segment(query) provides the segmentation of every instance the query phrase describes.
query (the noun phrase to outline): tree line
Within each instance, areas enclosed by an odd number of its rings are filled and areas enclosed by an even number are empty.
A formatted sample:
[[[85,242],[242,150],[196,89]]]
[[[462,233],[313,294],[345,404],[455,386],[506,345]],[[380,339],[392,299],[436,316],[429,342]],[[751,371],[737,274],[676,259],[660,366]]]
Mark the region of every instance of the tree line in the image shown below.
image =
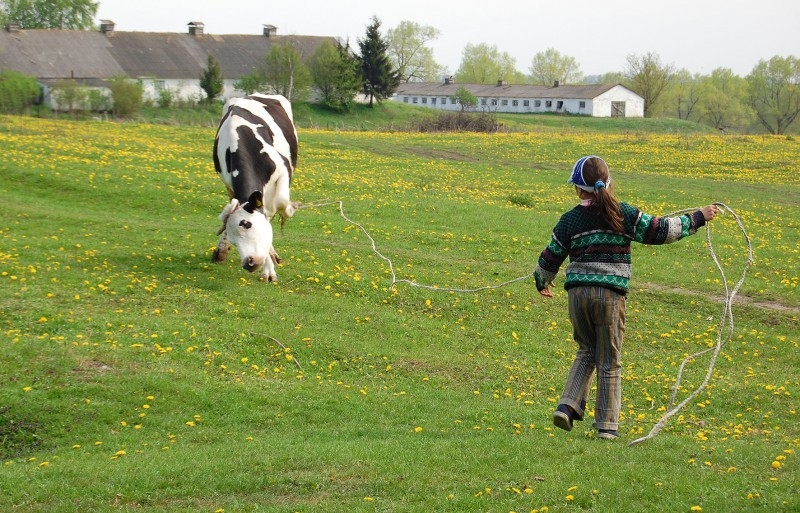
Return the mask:
[[[511,84],[537,84],[541,85],[595,83],[621,84],[643,97],[645,117],[673,117],[705,124],[724,130],[731,129],[741,131],[762,130],[776,135],[796,128],[796,119],[800,111],[800,60],[794,56],[776,56],[759,62],[747,77],[739,77],[727,68],[714,69],[710,75],[695,74],[662,62],[657,53],[630,54],[623,70],[585,78],[576,59],[549,48],[536,54],[525,73],[518,71],[516,59],[493,44],[466,44],[459,67],[452,76],[458,84],[491,84],[501,80]],[[400,83],[412,81],[438,82],[451,73],[434,59],[432,45],[441,32],[435,28],[406,20],[382,34],[380,20],[374,15],[361,38],[357,42],[357,52],[346,42],[324,43],[310,55],[303,55],[289,37],[284,44],[274,45],[257,69],[237,81],[234,87],[246,93],[263,92],[282,94],[294,102],[313,99],[334,110],[345,111],[351,108],[357,95],[364,94],[370,106],[391,97]],[[17,22],[24,28],[64,28],[80,30],[90,30],[99,4],[90,0],[0,0],[0,23]],[[223,85],[219,64],[211,55],[201,78],[201,86],[209,101],[221,94]],[[12,101],[2,99],[10,94],[2,91],[4,81],[0,79],[0,110]],[[158,102],[169,104],[167,90]]]

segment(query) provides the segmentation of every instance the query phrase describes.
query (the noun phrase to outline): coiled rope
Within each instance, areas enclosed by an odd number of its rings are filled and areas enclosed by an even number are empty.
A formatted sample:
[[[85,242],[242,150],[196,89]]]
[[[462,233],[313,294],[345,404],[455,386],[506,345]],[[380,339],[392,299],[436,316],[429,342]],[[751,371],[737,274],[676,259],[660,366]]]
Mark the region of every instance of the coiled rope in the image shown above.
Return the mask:
[[[714,202],[723,212],[727,211],[732,214],[747,244],[747,259],[742,271],[741,276],[733,289],[729,289],[729,285],[726,275],[714,249],[711,237],[711,225],[706,223],[706,244],[722,279],[725,294],[717,332],[717,340],[714,346],[688,356],[681,362],[672,391],[667,410],[646,436],[637,439],[629,443],[629,447],[642,443],[656,436],[670,419],[705,389],[711,378],[717,358],[723,347],[731,339],[734,329],[734,320],[732,306],[734,299],[745,280],[747,272],[753,261],[752,243],[741,219],[731,208],[722,203]],[[705,377],[699,386],[677,405],[673,406],[679,389],[684,369],[689,362],[713,350],[713,353]],[[676,215],[698,209],[686,209],[668,215]]]
[[[731,340],[734,329],[734,320],[732,306],[734,299],[745,280],[748,271],[753,262],[753,251],[750,237],[739,215],[724,203],[716,202],[712,204],[720,208],[722,213],[729,212],[734,218],[746,242],[747,248],[747,259],[740,278],[734,287],[730,289],[726,274],[713,246],[711,235],[711,225],[706,223],[706,245],[719,272],[724,286],[724,300],[717,332],[717,340],[714,346],[695,353],[684,358],[679,367],[667,410],[646,436],[637,439],[629,443],[628,446],[638,445],[656,436],[673,416],[682,409],[706,388],[712,376],[717,357],[726,343]],[[420,284],[406,279],[397,279],[392,261],[378,250],[376,241],[362,225],[352,220],[345,214],[342,200],[319,200],[319,201],[303,204],[299,208],[318,208],[330,205],[337,205],[341,217],[349,223],[359,228],[370,241],[374,253],[388,264],[391,274],[390,291],[399,283],[405,283],[411,286],[435,291],[463,293],[472,293],[499,288],[534,277],[532,273],[498,284],[469,289],[447,288]],[[676,400],[685,367],[690,362],[711,351],[713,352],[705,377],[701,384],[677,405],[673,406]],[[667,214],[668,217],[699,210],[698,208],[689,208]]]

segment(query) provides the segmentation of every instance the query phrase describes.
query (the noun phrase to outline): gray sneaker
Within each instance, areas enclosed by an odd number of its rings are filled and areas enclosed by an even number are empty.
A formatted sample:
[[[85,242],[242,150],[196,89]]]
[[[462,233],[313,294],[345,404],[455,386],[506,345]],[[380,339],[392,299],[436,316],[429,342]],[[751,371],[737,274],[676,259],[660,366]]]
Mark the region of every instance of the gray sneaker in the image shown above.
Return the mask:
[[[620,438],[619,437],[619,433],[615,430],[599,429],[598,432],[598,437],[602,439],[610,439],[608,440]]]
[[[571,431],[573,427],[573,418],[570,409],[567,405],[561,404],[557,408],[553,414],[553,422],[555,426],[559,428],[567,431]]]

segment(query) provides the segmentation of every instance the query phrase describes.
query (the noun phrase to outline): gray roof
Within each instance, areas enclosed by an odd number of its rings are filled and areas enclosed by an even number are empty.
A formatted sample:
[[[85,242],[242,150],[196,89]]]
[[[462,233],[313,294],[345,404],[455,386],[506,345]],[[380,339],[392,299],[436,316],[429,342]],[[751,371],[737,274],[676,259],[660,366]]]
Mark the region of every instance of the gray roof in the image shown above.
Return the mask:
[[[168,79],[197,79],[207,67],[208,54],[213,55],[220,64],[224,78],[237,79],[249,73],[262,62],[272,45],[295,41],[303,56],[308,56],[324,41],[336,42],[334,38],[325,36],[231,35],[131,32],[114,31],[108,34],[96,31],[52,30],[27,30],[15,31],[1,30],[0,35],[0,69],[12,69],[40,79],[75,78],[110,78],[117,75],[125,75],[132,78],[153,77]]]
[[[408,82],[400,85],[396,92],[396,96],[434,96],[451,97],[456,95],[457,91],[463,87],[477,97],[530,98],[587,99],[595,98],[617,86],[617,84],[567,85],[552,86],[530,85],[525,84],[515,85],[504,84],[500,85],[446,83],[416,82]]]

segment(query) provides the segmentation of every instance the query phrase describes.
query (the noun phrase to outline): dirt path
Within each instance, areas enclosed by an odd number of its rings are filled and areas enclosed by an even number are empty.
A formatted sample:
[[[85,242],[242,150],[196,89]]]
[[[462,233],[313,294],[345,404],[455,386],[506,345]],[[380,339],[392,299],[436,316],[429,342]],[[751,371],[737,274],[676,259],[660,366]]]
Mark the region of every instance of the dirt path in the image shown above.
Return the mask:
[[[796,315],[800,315],[800,306],[787,305],[776,301],[770,301],[758,300],[754,298],[740,294],[737,294],[734,300],[734,308],[737,304],[750,306],[763,309],[788,313]],[[675,287],[668,287],[652,283],[645,283],[640,285],[641,289],[648,290],[663,291],[699,297],[719,302],[723,302],[723,297]]]

